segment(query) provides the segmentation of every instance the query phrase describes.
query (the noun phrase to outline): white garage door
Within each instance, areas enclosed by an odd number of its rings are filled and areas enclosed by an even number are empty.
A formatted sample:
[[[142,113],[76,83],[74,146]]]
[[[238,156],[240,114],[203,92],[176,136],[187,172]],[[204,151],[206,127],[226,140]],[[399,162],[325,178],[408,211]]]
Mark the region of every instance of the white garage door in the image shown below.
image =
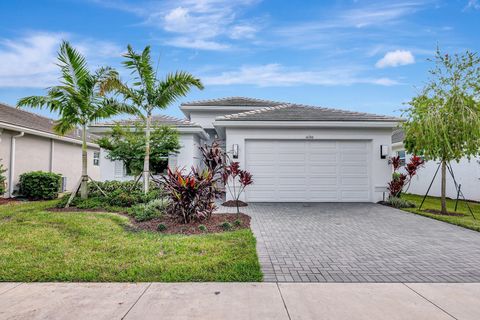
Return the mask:
[[[369,163],[370,141],[325,141],[293,140],[289,141],[281,140],[246,140],[246,168],[253,174],[254,184],[248,187],[246,191],[247,201],[254,202],[337,202],[370,201]]]

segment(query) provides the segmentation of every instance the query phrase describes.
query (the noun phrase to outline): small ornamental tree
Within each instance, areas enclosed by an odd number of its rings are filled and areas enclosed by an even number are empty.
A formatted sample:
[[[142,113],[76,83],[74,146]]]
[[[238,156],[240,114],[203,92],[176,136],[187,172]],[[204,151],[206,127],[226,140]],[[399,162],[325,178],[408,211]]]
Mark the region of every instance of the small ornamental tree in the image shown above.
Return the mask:
[[[390,161],[393,167],[392,181],[388,183],[389,197],[400,197],[406,185],[405,193],[407,191],[410,185],[412,179],[416,174],[419,168],[424,165],[424,160],[419,157],[414,155],[410,159],[409,163],[406,164],[403,168],[406,173],[399,172],[401,168],[400,156],[392,157]]]
[[[227,166],[226,166],[222,176],[223,180],[226,185],[228,190],[235,202],[237,210],[237,214],[239,214],[239,199],[245,188],[253,183],[252,174],[245,170],[241,170],[238,162],[232,162]]]
[[[409,102],[409,107],[403,112],[407,120],[404,124],[405,137],[404,144],[407,151],[412,154],[422,155],[425,160],[441,161],[441,212],[446,214],[446,173],[447,165],[452,161],[459,161],[464,157],[470,158],[480,154],[480,58],[476,53],[468,52],[452,55],[442,54],[438,48],[433,61],[435,65],[430,72],[431,77],[421,92]]]
[[[119,160],[125,164],[128,173],[134,175],[139,175],[143,171],[145,152],[146,139],[144,133],[144,127],[140,124],[136,124],[134,129],[117,125],[112,129],[112,133],[97,140],[98,144],[103,148],[109,151],[107,158],[114,161]],[[150,159],[149,163],[150,167],[149,172],[162,172],[164,168],[166,169],[168,162],[167,158],[170,153],[177,153],[180,149],[179,136],[178,131],[174,128],[166,126],[153,126],[150,137]]]
[[[4,196],[3,195],[6,191],[6,178],[4,174],[7,170],[4,167],[2,163],[0,163],[0,196]]]

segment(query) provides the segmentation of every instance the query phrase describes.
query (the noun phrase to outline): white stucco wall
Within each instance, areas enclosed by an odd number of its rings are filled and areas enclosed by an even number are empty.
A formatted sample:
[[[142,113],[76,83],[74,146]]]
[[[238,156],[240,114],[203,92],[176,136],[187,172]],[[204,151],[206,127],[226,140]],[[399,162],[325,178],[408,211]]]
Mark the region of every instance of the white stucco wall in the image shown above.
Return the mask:
[[[169,163],[169,167],[175,167],[189,171],[192,166],[199,166],[201,163],[201,153],[199,148],[203,142],[197,134],[189,133],[181,133],[179,136],[179,141],[181,148],[176,156],[170,156]],[[100,180],[103,181],[111,180],[126,181],[134,179],[134,177],[122,174],[120,170],[120,164],[115,164],[115,162],[107,158],[108,152],[109,151],[101,149],[100,166]]]
[[[475,157],[468,160],[467,158],[463,158],[460,162],[452,162],[451,165],[456,180],[458,184],[461,184],[461,189],[466,199],[480,201],[480,157]],[[422,168],[418,170],[417,174],[412,180],[408,193],[423,195],[427,192],[427,190],[438,167],[439,161],[428,161]],[[439,197],[441,194],[441,171],[440,169],[429,192],[429,195]],[[457,191],[453,180],[447,169],[447,197],[454,199],[457,197]],[[393,149],[394,152],[404,150],[402,145],[397,145],[397,147]],[[405,154],[407,163],[411,156],[410,154]]]
[[[201,156],[200,147],[202,142],[198,135],[194,134],[180,134],[180,142],[181,148],[176,158],[176,167],[188,171],[193,166],[198,167],[201,163]]]
[[[228,153],[231,149],[233,144],[238,144],[239,148],[239,157],[235,160],[239,162],[241,167],[245,169],[245,140],[250,139],[270,139],[293,140],[303,140],[308,136],[313,137],[313,140],[367,140],[371,141],[372,149],[370,168],[371,176],[371,188],[372,202],[380,201],[383,197],[383,191],[391,177],[391,167],[388,163],[388,159],[380,159],[380,145],[391,145],[391,139],[392,129],[388,128],[356,129],[358,128],[292,128],[270,128],[266,129],[256,128],[226,128],[226,149]]]
[[[21,174],[33,171],[50,171],[61,175],[67,177],[67,190],[70,191],[75,185],[81,175],[81,145],[79,144],[28,134],[16,139],[15,148],[14,178],[13,183],[16,189]],[[12,136],[17,135],[19,132],[4,130],[1,135],[0,148],[0,157],[5,168],[10,170],[10,165],[11,143]],[[93,153],[100,149],[88,147],[88,174],[94,179],[100,179],[100,166],[93,166]],[[4,175],[9,176],[9,170]]]

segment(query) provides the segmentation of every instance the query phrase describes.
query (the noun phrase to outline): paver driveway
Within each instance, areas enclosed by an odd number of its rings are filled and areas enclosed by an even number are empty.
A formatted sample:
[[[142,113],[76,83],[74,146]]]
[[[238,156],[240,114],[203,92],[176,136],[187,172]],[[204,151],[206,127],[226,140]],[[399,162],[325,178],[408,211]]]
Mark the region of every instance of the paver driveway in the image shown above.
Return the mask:
[[[242,210],[252,216],[252,228],[257,239],[257,248],[264,275],[264,281],[339,282],[480,282],[480,233],[431,219],[376,204],[360,203],[318,203],[312,204],[290,203],[254,203]]]

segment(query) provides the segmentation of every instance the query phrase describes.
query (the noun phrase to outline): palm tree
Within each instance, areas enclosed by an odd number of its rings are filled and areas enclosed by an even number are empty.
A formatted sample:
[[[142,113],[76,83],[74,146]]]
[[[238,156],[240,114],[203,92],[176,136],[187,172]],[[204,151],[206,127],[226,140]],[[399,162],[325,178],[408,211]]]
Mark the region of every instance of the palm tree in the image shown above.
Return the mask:
[[[31,96],[20,99],[16,105],[20,107],[45,108],[60,115],[53,128],[58,134],[63,135],[75,129],[80,127],[82,131],[82,176],[72,194],[72,199],[80,185],[81,198],[88,198],[87,182],[89,178],[87,170],[87,126],[91,123],[121,113],[134,113],[136,110],[111,98],[104,97],[102,88],[104,84],[118,78],[118,74],[114,69],[107,67],[100,68],[94,72],[89,71],[84,55],[82,55],[67,42],[63,40],[58,53],[58,65],[61,70],[61,85],[49,87],[45,96]]]
[[[203,85],[200,80],[187,72],[181,71],[167,74],[163,80],[157,79],[157,71],[154,71],[151,59],[150,46],[146,46],[141,54],[135,52],[129,44],[126,52],[123,56],[127,59],[122,63],[134,76],[134,81],[130,87],[117,79],[112,79],[104,86],[104,90],[109,92],[113,91],[122,95],[125,101],[129,101],[136,110],[138,114],[145,122],[145,153],[143,173],[144,193],[149,192],[150,166],[150,136],[152,116],[154,109],[164,109],[181,97],[184,97],[193,86],[203,90]]]

